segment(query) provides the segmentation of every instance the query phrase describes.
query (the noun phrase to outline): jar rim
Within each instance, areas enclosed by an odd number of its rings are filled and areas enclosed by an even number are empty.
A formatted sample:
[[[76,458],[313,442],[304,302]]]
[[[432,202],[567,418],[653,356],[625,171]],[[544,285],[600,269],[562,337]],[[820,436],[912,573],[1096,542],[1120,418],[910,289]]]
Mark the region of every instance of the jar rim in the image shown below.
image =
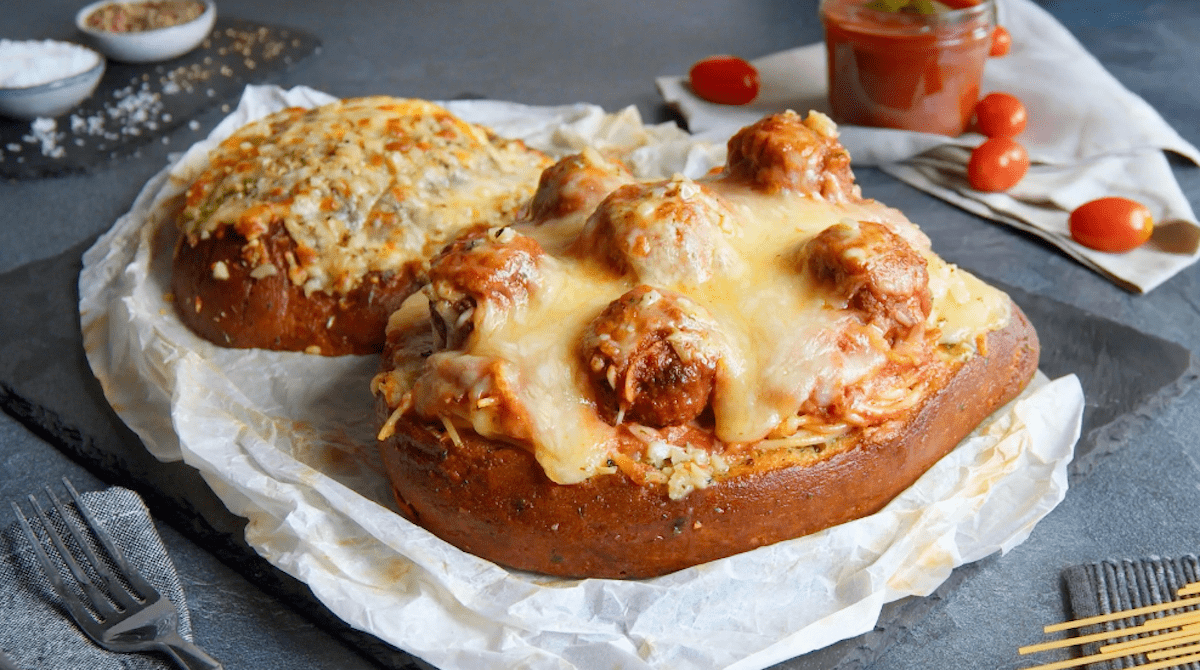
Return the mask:
[[[932,27],[949,27],[974,22],[982,15],[987,14],[991,24],[996,25],[996,0],[981,0],[976,4],[948,11],[931,14],[919,14],[878,10],[867,7],[866,0],[851,0],[854,4],[841,0],[821,0],[820,7],[822,12],[828,4],[837,3],[847,11],[853,14],[861,14],[878,18],[892,24],[915,28]]]

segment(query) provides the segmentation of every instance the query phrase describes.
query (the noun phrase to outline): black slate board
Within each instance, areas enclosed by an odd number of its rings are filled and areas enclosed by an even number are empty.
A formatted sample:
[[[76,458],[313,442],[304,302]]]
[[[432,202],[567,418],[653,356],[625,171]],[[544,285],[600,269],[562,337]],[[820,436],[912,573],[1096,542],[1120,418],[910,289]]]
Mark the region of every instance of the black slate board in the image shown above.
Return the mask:
[[[141,493],[156,516],[203,545],[252,582],[349,643],[382,666],[391,669],[428,667],[417,659],[345,624],[317,602],[307,586],[278,570],[256,555],[243,539],[244,520],[230,514],[193,469],[179,463],[163,464],[152,457],[109,406],[85,359],[79,325],[77,283],[83,254],[90,242],[58,255],[0,275],[0,407],[110,484],[124,485]],[[1048,298],[1005,287],[1038,329],[1043,349],[1041,369],[1052,377],[1075,372],[1080,378],[1087,400],[1073,476],[1084,476],[1096,459],[1127,443],[1122,437],[1184,391],[1197,377],[1197,366],[1186,348]],[[961,567],[929,598],[908,598],[886,606],[874,631],[779,665],[790,670],[844,670],[866,666],[912,623],[919,620],[979,566],[974,564]]]
[[[34,133],[32,123],[0,117],[0,178],[29,179],[89,171],[134,153],[142,146],[164,136],[209,109],[238,97],[247,84],[264,83],[320,50],[320,40],[307,32],[219,16],[212,32],[200,46],[185,55],[161,63],[126,64],[109,61],[105,73],[94,94],[75,109],[57,118],[54,135]]]
[[[1074,373],[1080,378],[1085,400],[1082,430],[1069,471],[1072,478],[1082,477],[1093,469],[1100,458],[1124,446],[1129,432],[1156,414],[1157,410],[1180,395],[1200,376],[1200,364],[1185,347],[1047,298],[983,277],[988,282],[1006,291],[1027,314],[1038,332],[1041,346],[1040,370],[1052,379]]]

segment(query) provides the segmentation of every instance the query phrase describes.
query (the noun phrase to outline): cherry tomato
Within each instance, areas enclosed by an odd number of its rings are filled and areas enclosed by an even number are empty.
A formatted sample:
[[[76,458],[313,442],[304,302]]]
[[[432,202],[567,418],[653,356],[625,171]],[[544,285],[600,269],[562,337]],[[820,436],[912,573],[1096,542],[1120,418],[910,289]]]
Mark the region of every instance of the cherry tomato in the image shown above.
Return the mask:
[[[1153,219],[1149,210],[1139,202],[1119,197],[1104,197],[1081,205],[1070,214],[1069,225],[1071,236],[1082,245],[1102,252],[1123,253],[1132,250],[1147,241],[1153,232]]]
[[[975,130],[989,137],[1014,137],[1019,134],[1025,129],[1027,122],[1027,112],[1025,107],[1019,99],[1009,94],[1000,92],[994,92],[989,94],[977,103],[974,111],[975,115]]]
[[[995,137],[987,140],[972,151],[967,168],[968,181],[973,189],[988,192],[1004,191],[1015,185],[1024,177],[1030,165],[1030,161],[1026,150],[1021,144],[1009,137]]]
[[[738,57],[721,55],[708,57],[697,62],[690,69],[689,76],[692,89],[700,97],[711,102],[732,105],[744,105],[754,100],[759,91],[759,74],[752,64]]]
[[[1002,26],[996,26],[993,31],[989,55],[993,57],[1001,57],[1007,55],[1011,48],[1012,40],[1011,35],[1007,29]]]

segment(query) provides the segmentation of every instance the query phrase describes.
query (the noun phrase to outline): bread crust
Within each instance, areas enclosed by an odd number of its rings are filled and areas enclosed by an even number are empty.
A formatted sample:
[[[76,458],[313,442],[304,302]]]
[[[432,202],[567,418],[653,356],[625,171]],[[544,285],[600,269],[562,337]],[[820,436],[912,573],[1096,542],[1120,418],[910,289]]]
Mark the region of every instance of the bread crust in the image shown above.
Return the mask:
[[[249,263],[243,253],[249,241],[228,226],[211,237],[190,243],[181,239],[175,255],[171,284],[178,315],[189,328],[205,339],[225,347],[301,351],[329,356],[372,354],[380,350],[388,317],[415,289],[419,263],[414,262],[390,272],[368,272],[354,289],[342,296],[319,291],[308,295],[282,271],[259,277],[251,275],[260,264]],[[295,256],[298,247],[281,224],[275,223],[260,240],[263,253],[273,268],[288,268],[288,255]]]
[[[1037,335],[1024,314],[1014,304],[1009,324],[988,334],[983,353],[947,365],[942,384],[901,419],[864,430],[845,448],[829,450],[822,458],[797,461],[778,456],[736,469],[679,499],[669,498],[665,486],[636,483],[620,471],[568,485],[552,483],[529,450],[459,430],[456,445],[440,426],[402,416],[391,436],[381,442],[381,451],[401,514],[455,546],[508,567],[566,577],[649,578],[788,539],[809,534],[877,512],[962,441],[986,417],[1019,394],[1036,371],[1039,351]],[[392,411],[381,398],[378,409],[385,418]]]

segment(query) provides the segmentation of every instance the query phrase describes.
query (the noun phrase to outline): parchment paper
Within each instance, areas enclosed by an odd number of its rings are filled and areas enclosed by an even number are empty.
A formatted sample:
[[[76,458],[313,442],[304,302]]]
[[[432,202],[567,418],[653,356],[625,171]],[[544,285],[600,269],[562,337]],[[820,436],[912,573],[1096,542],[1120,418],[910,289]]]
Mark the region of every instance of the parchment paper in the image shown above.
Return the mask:
[[[163,213],[204,161],[208,148],[247,121],[288,105],[317,105],[332,98],[307,88],[248,87],[238,109],[206,139],[178,158],[147,184],[132,207],[85,255],[80,281],[82,329],[87,356],[113,408],[160,460],[181,460],[196,468],[231,511],[247,518],[246,540],[268,561],[307,584],[329,609],[352,625],[443,668],[760,668],[871,630],[885,602],[932,592],[955,566],[1019,545],[1067,492],[1066,474],[1085,404],[1074,375],[1051,381],[1043,377],[881,512],[852,523],[648,581],[564,580],[510,571],[456,549],[396,515],[374,441],[376,426],[368,383],[380,364],[375,356],[328,358],[300,354],[218,348],[196,337],[177,320],[167,292],[175,232]],[[696,177],[723,160],[724,149],[694,140],[671,125],[644,127],[633,108],[612,114],[587,104],[543,109],[493,101],[446,102],[456,114],[558,156],[591,142],[625,149],[644,176],[682,171]]]

